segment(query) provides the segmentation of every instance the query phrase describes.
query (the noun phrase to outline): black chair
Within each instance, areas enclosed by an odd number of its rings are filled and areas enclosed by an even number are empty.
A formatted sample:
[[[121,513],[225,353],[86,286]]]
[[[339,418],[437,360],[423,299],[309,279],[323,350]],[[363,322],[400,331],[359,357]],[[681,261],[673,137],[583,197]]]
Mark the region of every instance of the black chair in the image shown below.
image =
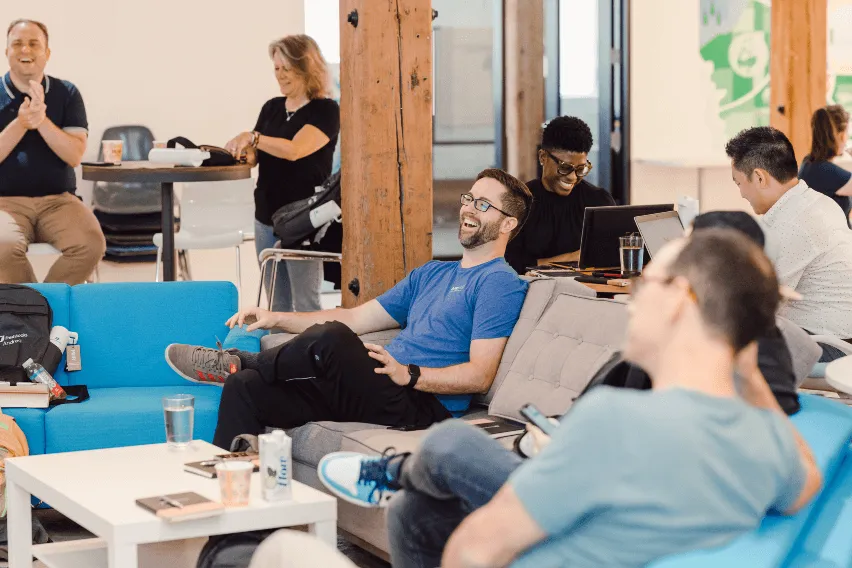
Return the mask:
[[[92,205],[95,209],[104,213],[129,215],[161,212],[161,187],[156,183],[132,183],[96,182],[93,187]],[[154,135],[148,127],[137,125],[126,125],[107,128],[104,132],[101,140],[121,140],[123,144],[122,161],[145,161],[153,145]],[[103,161],[102,143],[98,150],[98,160]]]

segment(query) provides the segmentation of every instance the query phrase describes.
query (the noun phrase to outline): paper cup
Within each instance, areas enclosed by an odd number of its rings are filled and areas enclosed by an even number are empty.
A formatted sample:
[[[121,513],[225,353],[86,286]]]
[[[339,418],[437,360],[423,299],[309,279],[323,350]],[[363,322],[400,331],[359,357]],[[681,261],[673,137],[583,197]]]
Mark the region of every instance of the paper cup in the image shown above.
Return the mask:
[[[251,476],[254,467],[252,463],[243,461],[224,461],[214,466],[219,480],[222,503],[227,507],[242,507],[248,505],[251,485]]]
[[[120,140],[102,140],[103,161],[109,163],[120,164],[122,160],[123,146],[123,142]]]
[[[159,141],[155,140],[154,142],[153,140],[153,148],[167,148],[167,141]]]

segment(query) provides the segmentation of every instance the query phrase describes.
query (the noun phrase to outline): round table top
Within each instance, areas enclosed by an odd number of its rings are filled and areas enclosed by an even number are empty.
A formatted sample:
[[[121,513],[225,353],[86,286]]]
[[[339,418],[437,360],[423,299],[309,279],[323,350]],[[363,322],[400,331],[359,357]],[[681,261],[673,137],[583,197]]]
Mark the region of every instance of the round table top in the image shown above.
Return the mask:
[[[115,182],[152,182],[163,183],[186,182],[222,181],[245,179],[250,177],[252,167],[246,164],[230,166],[193,167],[187,166],[173,166],[145,161],[128,161],[116,166],[99,166],[83,165],[82,170],[82,179],[92,181]]]
[[[848,394],[852,394],[852,356],[847,356],[831,362],[827,365],[825,370],[827,383],[838,390]]]

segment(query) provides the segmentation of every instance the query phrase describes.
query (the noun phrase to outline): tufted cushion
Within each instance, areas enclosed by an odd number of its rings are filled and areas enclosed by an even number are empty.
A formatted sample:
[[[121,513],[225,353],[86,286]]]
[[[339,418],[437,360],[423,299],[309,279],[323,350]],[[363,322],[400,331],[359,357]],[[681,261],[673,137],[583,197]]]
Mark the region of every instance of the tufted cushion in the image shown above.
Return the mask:
[[[568,409],[595,373],[622,344],[627,324],[627,306],[621,302],[580,296],[554,289],[555,298],[536,323],[532,317],[518,324],[505,353],[501,369],[490,406],[490,414],[519,419],[518,408],[526,402],[533,402],[546,414],[562,414]],[[525,304],[531,312],[528,316],[534,316],[537,305]],[[516,337],[521,325],[531,329]]]

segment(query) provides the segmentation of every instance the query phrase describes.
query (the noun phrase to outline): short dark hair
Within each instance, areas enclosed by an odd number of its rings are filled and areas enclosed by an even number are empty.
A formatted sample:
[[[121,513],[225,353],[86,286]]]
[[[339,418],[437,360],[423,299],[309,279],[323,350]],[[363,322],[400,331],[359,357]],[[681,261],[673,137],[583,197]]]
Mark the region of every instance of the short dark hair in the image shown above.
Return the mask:
[[[495,168],[489,168],[480,172],[475,181],[485,178],[493,179],[499,182],[507,190],[501,195],[502,204],[502,208],[507,213],[518,220],[518,225],[510,235],[510,240],[515,238],[527,220],[529,211],[532,205],[533,197],[531,192],[526,184],[505,171]]]
[[[729,141],[726,146],[726,153],[733,161],[733,166],[739,171],[745,174],[750,178],[755,169],[763,169],[779,182],[784,183],[789,181],[798,176],[798,167],[793,146],[788,138],[780,131],[772,127],[763,126],[746,129],[742,131]]]
[[[587,154],[593,146],[593,135],[588,125],[581,119],[571,116],[560,116],[550,121],[546,126],[542,135],[542,148],[546,150],[559,150]]]
[[[20,24],[25,23],[34,25],[38,27],[43,33],[45,37],[45,46],[47,47],[49,44],[49,35],[47,27],[44,23],[35,20],[22,18],[13,21],[9,26],[7,30],[7,41],[10,34],[14,27]]]
[[[772,264],[760,247],[737,231],[732,229],[706,229],[693,234],[668,270],[669,276],[686,278],[694,293],[703,320],[707,326],[720,334],[737,352],[759,337],[768,333],[775,325],[775,316],[780,300],[778,281]]]
[[[812,131],[812,141],[810,153],[805,159],[816,162],[829,161],[839,154],[841,149],[837,148],[836,133],[848,128],[849,114],[841,105],[832,105],[818,109],[813,115],[811,121]]]
[[[737,230],[748,238],[761,248],[765,248],[765,236],[763,231],[754,217],[743,211],[711,211],[697,216],[693,221],[693,231],[715,228],[724,228]]]

